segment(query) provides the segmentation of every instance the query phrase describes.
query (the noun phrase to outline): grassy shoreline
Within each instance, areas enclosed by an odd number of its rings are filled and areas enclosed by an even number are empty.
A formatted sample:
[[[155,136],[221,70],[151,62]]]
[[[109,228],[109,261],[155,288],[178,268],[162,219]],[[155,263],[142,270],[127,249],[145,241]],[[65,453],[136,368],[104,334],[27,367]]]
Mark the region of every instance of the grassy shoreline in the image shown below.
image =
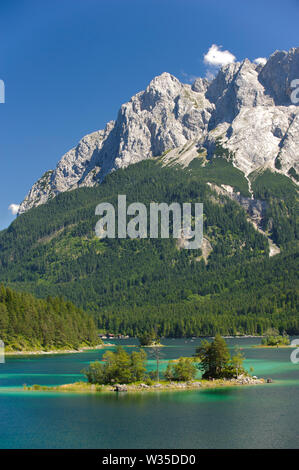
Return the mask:
[[[153,382],[150,386],[143,383],[135,383],[125,385],[126,390],[116,392],[114,385],[96,385],[85,382],[78,382],[71,384],[67,384],[56,386],[39,386],[41,385],[24,386],[24,391],[37,391],[69,393],[118,393],[134,393],[170,391],[180,391],[214,389],[224,387],[228,387],[250,385],[261,385],[266,383],[265,379],[254,379],[251,377],[246,377],[239,379],[226,379],[202,380],[187,382],[165,382],[167,381]]]
[[[114,347],[115,345],[111,343],[112,344],[104,343],[106,344],[101,344],[94,346],[84,346],[78,349],[56,349],[47,351],[43,350],[23,351],[25,350],[19,351],[5,351],[5,355],[8,356],[16,356],[37,355],[43,355],[64,354],[70,354],[81,353],[89,350],[93,350],[102,349],[108,347]]]

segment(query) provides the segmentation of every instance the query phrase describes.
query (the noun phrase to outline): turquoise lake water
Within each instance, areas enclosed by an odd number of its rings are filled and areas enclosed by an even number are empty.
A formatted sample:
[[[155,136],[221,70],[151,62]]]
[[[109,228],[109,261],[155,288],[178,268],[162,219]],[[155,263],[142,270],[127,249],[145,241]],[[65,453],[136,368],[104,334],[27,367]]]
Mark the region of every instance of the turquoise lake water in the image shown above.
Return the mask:
[[[290,362],[291,349],[257,349],[250,347],[261,342],[257,338],[226,339],[230,347],[239,344],[246,358],[245,366],[254,368],[254,373],[260,377],[272,377],[275,383],[258,386],[224,388],[214,390],[125,394],[93,394],[75,393],[35,392],[22,391],[23,384],[57,385],[82,380],[81,370],[92,361],[100,358],[105,350],[88,351],[83,353],[46,356],[6,357],[6,364],[0,364],[0,448],[102,448],[107,449],[124,448],[128,449],[141,448],[194,448],[299,448],[299,405],[299,365]],[[201,340],[169,340],[162,341],[166,346],[163,350],[163,366],[168,360],[182,356],[192,356]],[[134,344],[134,339],[116,341],[124,346]],[[150,360],[149,369],[155,365]]]

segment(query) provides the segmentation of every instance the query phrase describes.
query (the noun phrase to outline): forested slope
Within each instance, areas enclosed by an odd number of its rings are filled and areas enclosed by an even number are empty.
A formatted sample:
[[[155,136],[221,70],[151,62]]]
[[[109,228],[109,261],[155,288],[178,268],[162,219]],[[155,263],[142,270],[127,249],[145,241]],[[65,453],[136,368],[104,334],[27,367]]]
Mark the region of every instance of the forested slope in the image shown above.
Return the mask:
[[[30,294],[26,293],[19,293],[0,285],[0,337],[5,344],[6,351],[13,350],[50,350],[68,348],[77,348],[81,346],[91,346],[99,343],[94,322],[90,315],[84,313],[70,302],[59,298],[37,299]]]
[[[296,216],[279,196],[272,198],[274,206],[279,203],[282,208],[276,217],[269,217],[267,229],[271,237],[279,228],[281,212],[291,228],[284,236],[275,238],[281,249],[281,254],[269,259],[268,241],[247,219],[247,214],[237,203],[212,191],[207,182],[223,183],[232,186],[247,195],[246,181],[243,175],[230,164],[217,159],[202,167],[193,163],[189,168],[163,167],[154,161],[145,161],[110,174],[101,185],[93,188],[84,188],[60,194],[53,200],[18,217],[8,229],[0,234],[0,280],[19,290],[32,292],[39,297],[62,295],[95,316],[99,327],[117,333],[137,334],[147,329],[156,328],[159,334],[174,336],[208,334],[262,333],[269,325],[292,333],[299,333],[298,304],[298,260]],[[127,194],[127,202],[143,201],[147,206],[152,202],[204,202],[204,236],[212,249],[206,263],[200,250],[178,250],[176,240],[149,239],[123,240],[115,239],[97,240],[94,230],[98,218],[94,214],[96,205],[102,202],[111,202],[117,207],[117,194]],[[270,195],[264,194],[261,185],[254,188],[261,197],[269,201]]]

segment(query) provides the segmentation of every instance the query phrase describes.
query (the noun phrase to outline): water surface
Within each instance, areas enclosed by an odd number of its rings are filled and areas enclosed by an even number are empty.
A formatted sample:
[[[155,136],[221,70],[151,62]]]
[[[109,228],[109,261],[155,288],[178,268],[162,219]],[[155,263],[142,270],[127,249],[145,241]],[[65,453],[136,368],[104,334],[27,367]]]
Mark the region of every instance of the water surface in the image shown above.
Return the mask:
[[[57,385],[82,380],[81,370],[91,361],[101,358],[104,351],[100,350],[68,355],[8,357],[6,364],[0,365],[0,448],[202,448],[299,448],[298,426],[299,418],[298,398],[299,394],[299,365],[290,363],[290,349],[257,349],[250,347],[260,341],[256,338],[226,339],[231,349],[238,343],[246,357],[245,366],[254,368],[254,373],[261,377],[270,377],[274,379],[274,384],[248,387],[223,388],[214,390],[128,394],[98,394],[42,392],[26,392],[22,390],[23,384]],[[166,366],[168,360],[182,356],[192,356],[200,340],[164,340],[162,368]],[[137,343],[132,340],[117,341],[126,346]],[[148,364],[150,369],[155,368],[152,358]]]

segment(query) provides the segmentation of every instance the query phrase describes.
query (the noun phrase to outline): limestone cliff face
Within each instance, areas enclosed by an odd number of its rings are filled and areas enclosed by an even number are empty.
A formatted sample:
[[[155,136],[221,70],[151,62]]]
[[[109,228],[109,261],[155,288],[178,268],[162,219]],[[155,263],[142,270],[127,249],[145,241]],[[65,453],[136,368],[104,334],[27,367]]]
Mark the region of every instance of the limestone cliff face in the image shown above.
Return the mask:
[[[223,67],[212,82],[199,78],[191,85],[184,84],[172,75],[165,73],[153,79],[145,90],[132,97],[130,101],[121,106],[116,121],[109,122],[105,129],[86,136],[79,142],[78,146],[65,154],[54,171],[48,171],[32,188],[20,206],[20,214],[35,206],[45,203],[59,193],[83,186],[92,186],[99,183],[107,173],[148,158],[153,158],[165,154],[165,161],[169,162],[173,159],[185,166],[202,151],[212,156],[218,144],[228,151],[234,165],[243,171],[246,176],[255,170],[267,167],[287,174],[292,167],[299,174],[299,107],[291,102],[291,81],[299,78],[299,48],[288,51],[276,51],[263,66],[252,63],[248,60]]]

